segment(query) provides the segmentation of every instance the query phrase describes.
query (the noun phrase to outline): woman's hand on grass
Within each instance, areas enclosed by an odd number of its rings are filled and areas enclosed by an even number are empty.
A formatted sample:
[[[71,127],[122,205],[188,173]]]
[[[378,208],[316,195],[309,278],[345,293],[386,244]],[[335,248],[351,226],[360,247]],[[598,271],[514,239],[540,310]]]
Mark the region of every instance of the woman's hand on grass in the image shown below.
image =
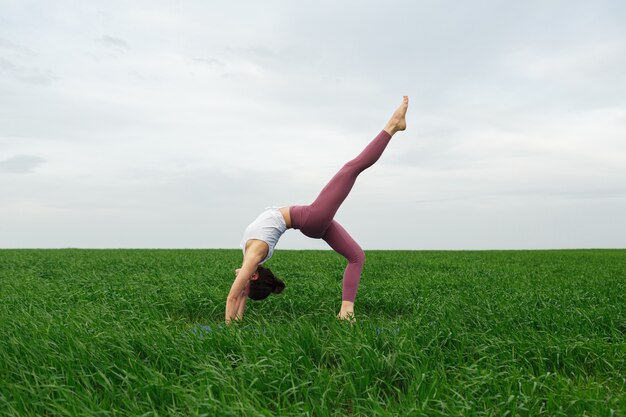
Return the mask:
[[[257,251],[249,251],[244,258],[243,264],[241,268],[235,270],[236,276],[226,300],[225,321],[227,325],[233,320],[241,320],[245,311],[245,302],[249,289],[249,283],[263,255]]]

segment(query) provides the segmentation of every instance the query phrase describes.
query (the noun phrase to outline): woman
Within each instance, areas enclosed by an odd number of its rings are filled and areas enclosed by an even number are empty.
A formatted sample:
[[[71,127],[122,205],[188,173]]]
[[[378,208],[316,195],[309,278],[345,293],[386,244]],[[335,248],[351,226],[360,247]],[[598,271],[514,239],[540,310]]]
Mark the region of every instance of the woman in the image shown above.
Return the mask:
[[[359,174],[378,160],[391,138],[396,132],[405,130],[406,126],[405,116],[408,106],[408,96],[404,96],[403,101],[394,113],[385,127],[355,159],[346,163],[330,181],[312,204],[304,206],[269,207],[246,228],[241,245],[244,253],[243,265],[236,271],[236,277],[227,298],[225,320],[228,325],[231,320],[242,318],[245,311],[247,297],[257,300],[264,299],[272,293],[280,293],[286,285],[274,276],[269,269],[260,266],[272,256],[275,245],[282,234],[289,228],[299,229],[304,235],[313,238],[320,238],[327,242],[329,246],[348,260],[348,264],[344,272],[341,310],[338,315],[338,319],[349,319],[354,317],[354,302],[365,257],[363,251],[345,230],[333,218],[338,209],[349,193]]]

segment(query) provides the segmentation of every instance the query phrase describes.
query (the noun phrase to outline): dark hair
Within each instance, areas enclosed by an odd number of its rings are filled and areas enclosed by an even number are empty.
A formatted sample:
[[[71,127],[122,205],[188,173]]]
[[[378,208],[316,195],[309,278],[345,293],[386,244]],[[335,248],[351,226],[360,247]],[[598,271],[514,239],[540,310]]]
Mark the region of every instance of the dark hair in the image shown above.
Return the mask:
[[[272,293],[279,294],[284,290],[285,286],[284,282],[274,276],[272,272],[267,268],[258,265],[257,271],[259,275],[258,279],[250,281],[249,298],[256,300],[262,300],[268,297]]]

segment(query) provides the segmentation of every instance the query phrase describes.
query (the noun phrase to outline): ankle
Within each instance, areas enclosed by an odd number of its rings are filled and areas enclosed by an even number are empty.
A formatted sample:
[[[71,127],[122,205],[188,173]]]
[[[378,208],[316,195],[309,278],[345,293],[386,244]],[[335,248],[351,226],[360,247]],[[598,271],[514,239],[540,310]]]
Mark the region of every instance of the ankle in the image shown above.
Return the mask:
[[[353,313],[354,309],[354,302],[349,301],[345,300],[342,300],[341,308],[341,312]]]
[[[393,136],[397,131],[397,129],[395,125],[391,125],[389,124],[385,126],[384,130],[391,136]]]

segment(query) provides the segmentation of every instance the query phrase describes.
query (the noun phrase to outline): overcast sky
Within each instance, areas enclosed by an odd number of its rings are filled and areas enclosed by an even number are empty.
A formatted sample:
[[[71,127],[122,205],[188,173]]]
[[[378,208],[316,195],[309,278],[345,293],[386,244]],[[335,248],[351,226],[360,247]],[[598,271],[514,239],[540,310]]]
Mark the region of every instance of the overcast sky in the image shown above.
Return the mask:
[[[356,155],[381,129],[404,95],[411,96],[407,130],[396,135],[379,161],[361,175],[336,218],[365,249],[485,249],[626,247],[626,3],[622,1],[262,1],[0,1],[0,247],[171,248],[237,248],[244,229],[267,205],[309,204],[341,165]],[[276,248],[326,248],[325,243],[288,230]]]

